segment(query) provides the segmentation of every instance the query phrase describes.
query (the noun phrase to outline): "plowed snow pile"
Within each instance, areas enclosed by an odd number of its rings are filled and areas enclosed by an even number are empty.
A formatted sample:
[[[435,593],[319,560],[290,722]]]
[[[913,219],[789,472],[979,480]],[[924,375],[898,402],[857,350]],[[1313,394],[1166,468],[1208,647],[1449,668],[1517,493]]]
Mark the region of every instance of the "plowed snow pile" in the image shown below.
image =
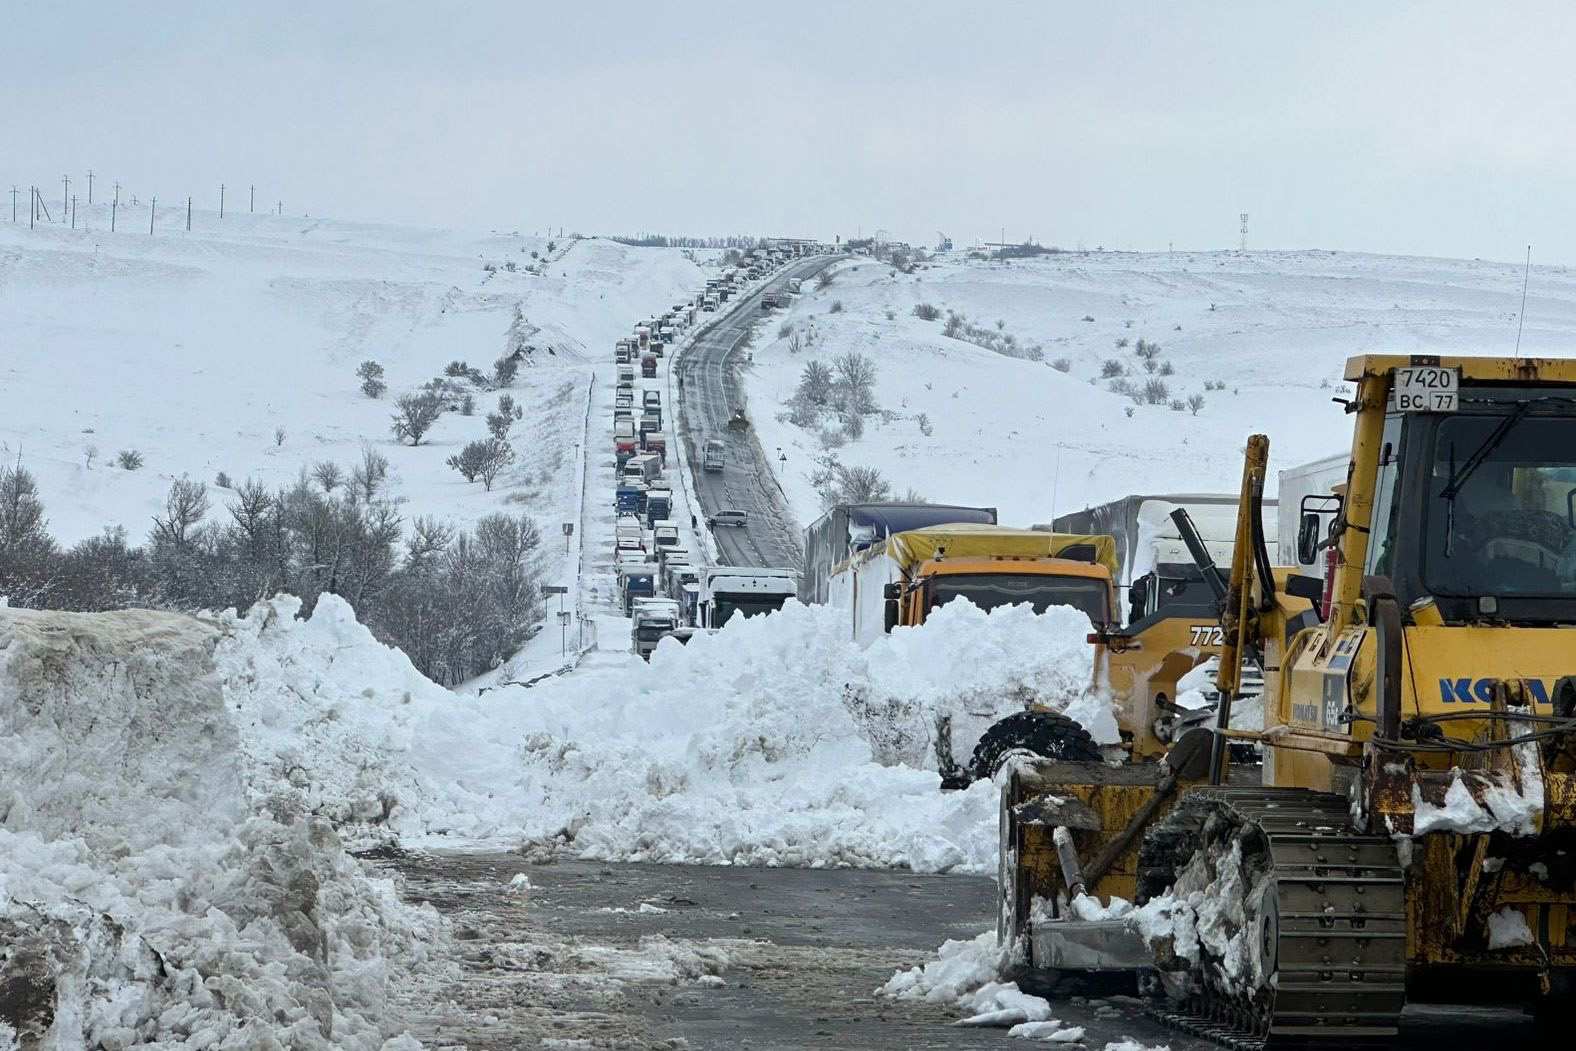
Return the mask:
[[[194,618],[140,611],[86,615],[0,609],[0,929],[0,1048],[376,1048],[387,1046],[387,989],[393,966],[424,966],[424,942],[438,932],[436,914],[402,906],[388,883],[369,879],[343,850],[329,821],[258,815],[241,776],[239,732],[210,659],[218,632]],[[418,1046],[397,1036],[391,1046]]]
[[[1098,739],[1115,739],[1109,705],[1084,693],[1091,661],[1083,615],[1059,608],[1037,617],[1024,606],[987,613],[961,602],[864,650],[847,639],[844,619],[833,610],[792,605],[775,616],[733,622],[718,635],[698,636],[686,647],[664,642],[651,663],[604,653],[598,665],[530,689],[510,688],[473,696],[451,693],[420,677],[402,654],[375,641],[341,600],[325,595],[310,619],[298,619],[299,604],[285,598],[229,621],[216,655],[228,700],[240,723],[249,784],[280,813],[319,813],[361,833],[384,829],[403,838],[548,842],[589,858],[720,863],[905,867],[929,871],[989,871],[995,866],[996,790],[989,784],[941,793],[928,738],[937,712],[995,702],[1006,715],[1024,694],[1061,698]]]

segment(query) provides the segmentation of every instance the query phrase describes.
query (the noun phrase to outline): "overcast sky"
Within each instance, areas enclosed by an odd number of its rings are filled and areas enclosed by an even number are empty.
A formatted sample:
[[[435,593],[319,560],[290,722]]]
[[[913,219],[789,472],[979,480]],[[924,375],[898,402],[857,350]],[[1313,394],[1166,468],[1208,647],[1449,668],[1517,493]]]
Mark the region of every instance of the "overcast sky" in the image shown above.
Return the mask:
[[[187,2],[183,0],[6,0],[0,32],[0,180],[52,187],[91,168],[142,195],[215,200],[219,181],[283,201],[288,212],[490,229],[849,235],[881,229],[926,244],[942,229],[960,241],[997,237],[1128,248],[1221,247],[1236,243],[1238,212],[1249,212],[1251,246],[1336,248],[1518,260],[1530,240],[1538,262],[1576,261],[1576,78],[1569,72],[1576,6],[1569,3],[1083,3],[902,0],[781,4],[566,0]]]

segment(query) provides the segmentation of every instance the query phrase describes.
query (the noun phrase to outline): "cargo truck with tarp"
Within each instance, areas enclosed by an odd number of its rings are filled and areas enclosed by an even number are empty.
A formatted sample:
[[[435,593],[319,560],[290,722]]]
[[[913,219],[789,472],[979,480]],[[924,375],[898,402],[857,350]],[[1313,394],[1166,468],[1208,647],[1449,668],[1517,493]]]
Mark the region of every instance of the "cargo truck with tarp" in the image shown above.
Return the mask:
[[[1117,615],[1113,576],[1116,569],[1115,544],[1109,535],[1070,535],[981,524],[950,523],[894,533],[857,552],[835,567],[828,583],[828,602],[849,612],[849,637],[867,644],[897,627],[921,625],[931,611],[961,597],[986,610],[1008,605],[1029,604],[1038,614],[1053,606],[1072,606],[1087,615],[1094,629],[1111,625]]]
[[[853,555],[894,533],[930,526],[957,523],[997,525],[996,508],[901,502],[871,502],[837,505],[806,529],[804,535],[805,569],[800,581],[799,598],[805,604],[825,604],[829,599],[829,583],[834,569]]]
[[[1054,606],[1069,606],[1085,614],[1095,637],[1111,628],[1118,613],[1113,576],[1116,566],[1114,541],[1109,535],[1063,534],[1002,527],[987,523],[947,523],[891,533],[860,548],[835,565],[827,583],[828,603],[846,614],[849,637],[866,645],[895,630],[924,624],[934,611],[961,598],[987,610],[1023,604],[1040,614]],[[1074,697],[987,691],[936,700],[914,731],[929,733],[929,744],[944,785],[960,788],[976,778],[991,776],[1007,754],[1019,752],[1043,755],[1067,740],[1074,740],[1086,758],[1099,756],[1086,732],[1062,714]]]

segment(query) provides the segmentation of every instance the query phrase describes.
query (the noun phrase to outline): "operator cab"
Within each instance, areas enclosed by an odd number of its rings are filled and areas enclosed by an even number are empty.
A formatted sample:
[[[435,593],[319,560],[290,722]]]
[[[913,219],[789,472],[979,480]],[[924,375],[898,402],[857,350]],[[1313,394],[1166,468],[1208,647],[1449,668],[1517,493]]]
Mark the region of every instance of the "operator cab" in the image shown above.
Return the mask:
[[[1403,610],[1433,604],[1444,623],[1570,624],[1576,621],[1576,387],[1543,383],[1536,386],[1463,380],[1453,412],[1398,409],[1392,396],[1380,440],[1371,533],[1364,575],[1389,578]],[[1305,500],[1298,559],[1306,566],[1321,558],[1321,509]],[[1333,501],[1332,535],[1344,528],[1344,509]]]

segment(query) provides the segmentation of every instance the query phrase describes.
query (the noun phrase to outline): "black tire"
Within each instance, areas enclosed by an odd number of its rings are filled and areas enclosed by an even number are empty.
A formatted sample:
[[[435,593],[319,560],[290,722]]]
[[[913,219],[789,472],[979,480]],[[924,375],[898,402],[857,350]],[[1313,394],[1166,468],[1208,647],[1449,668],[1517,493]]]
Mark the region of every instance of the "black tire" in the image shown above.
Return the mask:
[[[1026,752],[1043,758],[1070,761],[1101,761],[1100,750],[1088,732],[1076,721],[1058,713],[1035,711],[1023,711],[1011,715],[993,724],[981,737],[974,750],[967,769],[974,780],[987,780],[993,777],[1009,753]]]

